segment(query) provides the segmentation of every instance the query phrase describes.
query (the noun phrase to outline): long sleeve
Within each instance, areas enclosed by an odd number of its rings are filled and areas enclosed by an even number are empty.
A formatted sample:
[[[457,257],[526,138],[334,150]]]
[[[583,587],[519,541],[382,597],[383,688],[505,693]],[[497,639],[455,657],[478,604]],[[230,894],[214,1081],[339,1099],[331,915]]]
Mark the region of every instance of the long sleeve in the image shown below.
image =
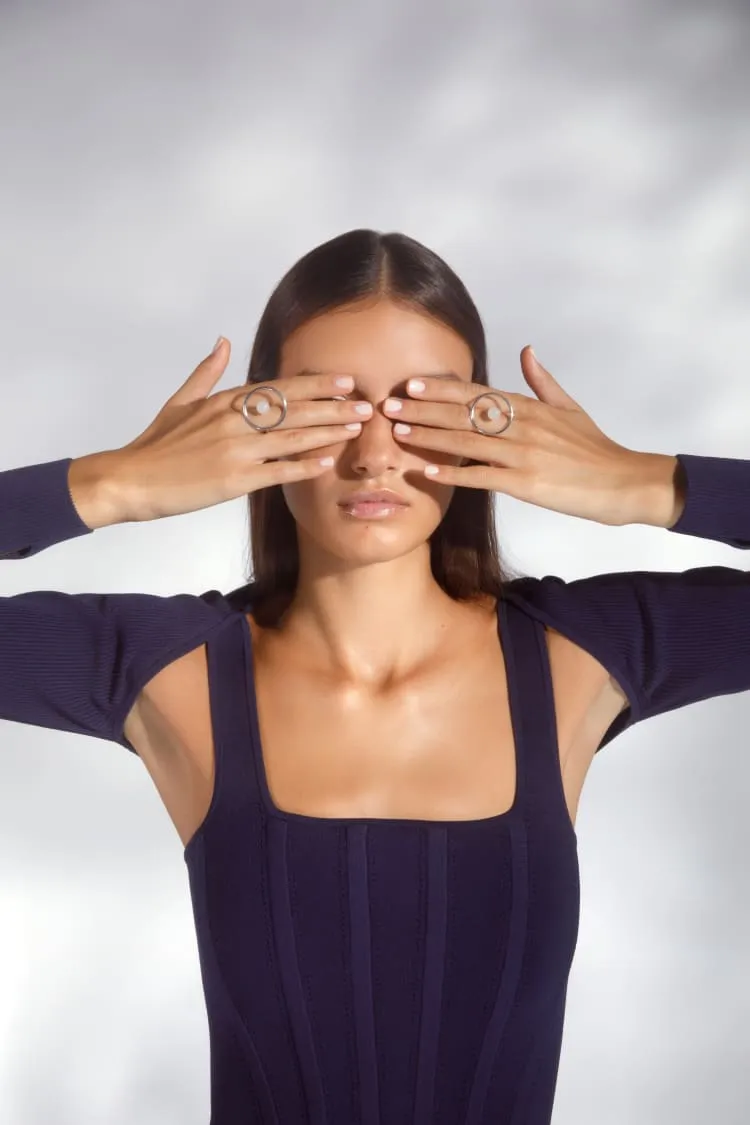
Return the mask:
[[[506,596],[541,621],[570,638],[600,661],[625,691],[630,705],[613,722],[600,744],[600,749],[633,723],[698,701],[750,689],[750,573],[721,565],[676,572],[648,571],[613,572],[571,581],[552,575],[519,578],[507,585]],[[750,461],[678,454],[687,485],[684,511],[670,532],[713,540],[742,549],[750,549]]]
[[[162,667],[199,644],[224,620],[230,608],[217,590],[198,595],[183,593],[168,597],[136,593],[93,593],[73,594],[44,590],[0,598],[0,719],[112,740],[134,752],[121,729],[138,692]],[[23,559],[65,540],[93,533],[77,514],[68,486],[69,458],[0,473],[0,559]]]
[[[73,503],[68,484],[69,468],[73,458],[71,458],[0,472],[0,559],[19,559],[29,557],[57,543],[93,532],[81,519]]]

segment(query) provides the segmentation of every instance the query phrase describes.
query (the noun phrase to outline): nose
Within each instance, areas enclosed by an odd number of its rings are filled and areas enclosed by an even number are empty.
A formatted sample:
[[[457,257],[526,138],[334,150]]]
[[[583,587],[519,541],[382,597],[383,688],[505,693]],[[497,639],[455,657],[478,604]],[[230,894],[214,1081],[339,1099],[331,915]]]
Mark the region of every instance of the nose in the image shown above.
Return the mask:
[[[400,446],[393,436],[392,430],[393,422],[381,412],[379,404],[373,403],[374,408],[371,417],[364,422],[360,434],[349,442],[346,451],[352,472],[359,476],[373,479],[382,476],[390,470],[399,468],[407,455],[407,450]]]

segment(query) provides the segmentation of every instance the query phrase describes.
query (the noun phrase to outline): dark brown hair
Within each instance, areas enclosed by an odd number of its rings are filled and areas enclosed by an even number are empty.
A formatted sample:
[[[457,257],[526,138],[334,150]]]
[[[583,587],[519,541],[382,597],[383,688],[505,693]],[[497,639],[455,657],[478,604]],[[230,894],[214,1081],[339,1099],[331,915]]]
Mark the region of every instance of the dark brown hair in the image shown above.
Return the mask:
[[[404,234],[357,229],[341,234],[309,251],[283,276],[270,297],[259,322],[249,364],[247,384],[270,381],[277,377],[283,343],[295,330],[313,317],[358,301],[386,298],[440,320],[463,338],[473,354],[473,382],[488,386],[486,337],[478,310],[458,275],[436,253]],[[489,594],[498,597],[504,584],[516,577],[501,559],[497,545],[492,491],[456,487],[445,515],[430,539],[431,568],[436,581],[454,600],[466,600]],[[253,614],[261,625],[274,625],[293,597],[298,578],[299,557],[296,524],[286,504],[280,484],[248,495],[252,584],[237,592],[253,603]]]

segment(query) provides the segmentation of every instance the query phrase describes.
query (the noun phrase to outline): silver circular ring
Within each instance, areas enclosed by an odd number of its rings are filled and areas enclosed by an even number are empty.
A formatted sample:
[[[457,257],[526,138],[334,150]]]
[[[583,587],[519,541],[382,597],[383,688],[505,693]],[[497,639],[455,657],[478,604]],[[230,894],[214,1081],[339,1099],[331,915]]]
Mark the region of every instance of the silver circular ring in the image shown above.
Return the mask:
[[[288,402],[283,392],[277,387],[272,384],[258,384],[245,395],[242,404],[242,412],[247,424],[257,431],[264,432],[277,428],[284,420],[287,414]],[[259,425],[249,417],[247,410],[247,404],[252,395],[261,390],[266,391],[270,391],[279,396],[281,403],[281,414],[277,421],[271,425],[265,426]],[[269,406],[266,402],[266,410]]]
[[[479,395],[468,404],[469,410],[469,421],[473,428],[478,432],[487,436],[496,436],[506,431],[514,419],[515,415],[513,405],[505,395],[497,391],[485,392]],[[476,423],[475,416],[476,408],[481,399],[487,397],[492,398],[494,395],[502,399],[508,407],[508,418],[506,423],[501,430],[493,431],[484,430]]]

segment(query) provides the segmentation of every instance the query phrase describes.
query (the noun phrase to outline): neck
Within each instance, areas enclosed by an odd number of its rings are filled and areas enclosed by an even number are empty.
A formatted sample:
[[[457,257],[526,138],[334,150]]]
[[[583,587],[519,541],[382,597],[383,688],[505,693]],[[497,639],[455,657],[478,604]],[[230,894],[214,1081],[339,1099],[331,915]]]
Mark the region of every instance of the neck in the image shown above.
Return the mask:
[[[443,645],[463,610],[442,589],[431,574],[428,543],[417,550],[398,559],[358,566],[331,564],[314,566],[301,557],[300,574],[295,596],[283,618],[281,632],[308,661],[347,682],[375,688],[403,679]]]

